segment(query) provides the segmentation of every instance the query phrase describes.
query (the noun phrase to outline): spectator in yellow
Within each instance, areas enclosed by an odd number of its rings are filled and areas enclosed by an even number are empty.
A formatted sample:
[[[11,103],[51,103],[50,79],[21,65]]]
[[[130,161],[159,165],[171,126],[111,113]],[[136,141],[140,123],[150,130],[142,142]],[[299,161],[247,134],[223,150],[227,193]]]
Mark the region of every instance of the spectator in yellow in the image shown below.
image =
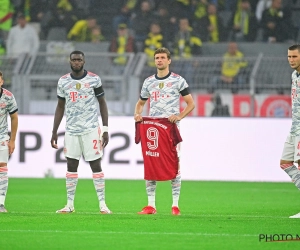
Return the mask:
[[[166,47],[164,45],[164,38],[161,32],[161,28],[159,23],[158,23],[155,22],[150,25],[150,31],[145,41],[144,42],[144,53],[146,53],[148,57],[148,61],[147,62],[148,66],[153,67],[155,67],[155,64],[153,58],[155,50],[162,47]]]
[[[223,60],[221,74],[222,74],[220,79],[226,83],[233,83],[233,82],[238,75],[241,69],[247,66],[247,62],[244,60],[244,56],[242,52],[238,50],[238,46],[236,42],[230,42],[228,45],[228,50],[223,56]]]
[[[208,4],[209,4],[207,0],[201,0],[197,1],[193,1],[194,5],[195,3],[194,19],[196,20],[201,18],[207,15],[207,10]]]
[[[0,0],[0,38],[3,38],[1,39],[6,40],[8,35],[8,33],[12,26],[13,16],[14,10],[10,0]]]
[[[231,29],[232,35],[231,39],[238,42],[251,42],[255,41],[257,33],[258,25],[258,23],[255,14],[251,9],[251,6],[249,0],[241,0],[239,7],[236,11],[232,13],[232,16],[230,21],[229,28]]]
[[[227,52],[223,55],[223,59],[221,69],[221,75],[213,77],[211,85],[208,91],[212,93],[217,89],[231,89],[232,93],[237,93],[239,89],[241,89],[247,86],[247,75],[245,69],[247,68],[248,64],[244,57],[243,53],[238,50],[238,46],[236,42],[229,42]]]
[[[97,23],[97,19],[93,17],[89,17],[85,20],[80,20],[76,22],[69,32],[67,38],[70,40],[80,42],[98,42],[104,40],[104,36],[102,35],[100,26]]]
[[[123,55],[126,53],[133,53],[137,52],[137,50],[134,37],[130,35],[126,24],[123,23],[118,25],[117,34],[117,36],[113,37],[110,43],[110,45],[108,49],[109,52],[117,53],[118,55],[119,56],[113,58],[113,63],[116,65],[120,65],[123,67],[127,62],[127,56]]]
[[[183,76],[186,80],[192,90],[195,86],[196,81],[194,77],[195,75],[195,71],[198,66],[198,60],[181,60],[184,59],[189,59],[195,56],[199,56],[202,52],[202,41],[189,25],[189,21],[187,17],[183,17],[179,19],[179,30],[175,36],[174,43],[174,56],[173,67],[175,72]]]
[[[113,37],[111,41],[109,46],[108,51],[113,53],[114,55],[110,58],[112,59],[113,67],[111,67],[111,72],[109,73],[116,76],[120,76],[124,74],[125,69],[128,58],[128,54],[127,56],[126,53],[133,53],[137,52],[137,48],[136,46],[134,37],[130,35],[126,23],[122,23],[118,25],[117,34],[115,37]],[[118,100],[119,99],[123,93],[122,92],[122,88],[121,83],[118,79],[117,81],[114,81],[114,88],[115,96]]]
[[[192,28],[190,27],[188,18],[181,18],[179,21],[179,30],[175,37],[174,46],[174,53],[176,57],[186,58],[190,58],[193,56],[191,55],[196,56],[201,54],[202,44],[202,42],[200,38],[194,33]]]

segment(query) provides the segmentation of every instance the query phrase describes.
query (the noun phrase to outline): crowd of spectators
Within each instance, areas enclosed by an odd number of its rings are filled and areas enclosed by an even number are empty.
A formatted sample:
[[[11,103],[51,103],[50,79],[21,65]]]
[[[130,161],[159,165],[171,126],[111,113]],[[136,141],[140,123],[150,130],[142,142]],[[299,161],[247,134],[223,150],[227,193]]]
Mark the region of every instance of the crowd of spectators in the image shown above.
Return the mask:
[[[66,32],[65,40],[100,42],[104,40],[110,40],[116,31],[119,24],[126,24],[131,34],[137,43],[144,43],[149,33],[152,23],[158,23],[165,42],[172,43],[177,32],[180,28],[180,19],[187,17],[191,31],[203,42],[210,42],[214,43],[228,41],[247,41],[282,42],[296,39],[300,24],[294,22],[292,13],[296,8],[300,8],[299,0],[198,0],[121,0],[117,1],[91,0],[1,0],[0,15],[0,39],[6,40],[10,29],[17,21],[17,14],[23,14],[27,22],[39,25],[38,34],[41,40],[46,40],[50,29],[56,27],[64,28]],[[103,13],[114,8],[114,11],[107,15],[111,26],[105,30],[110,30],[111,34],[102,34],[103,23],[101,23]]]
[[[137,43],[144,43],[149,34],[151,25],[155,22],[159,24],[164,41],[168,44],[172,43],[177,32],[180,28],[180,19],[187,17],[191,31],[203,42],[210,42],[214,43],[232,40],[237,41],[247,41],[282,42],[296,39],[300,24],[294,23],[292,19],[293,8],[298,5],[297,0],[193,0],[119,0],[115,7],[116,12],[110,16],[112,34],[117,30],[118,24],[126,24],[130,32],[134,37]],[[6,40],[10,29],[17,21],[17,15],[22,13],[28,23],[35,23],[39,25],[38,34],[41,40],[47,39],[49,30],[54,27],[65,28],[67,36],[66,40],[99,42],[111,39],[111,34],[102,34],[101,23],[99,23],[99,10],[114,3],[98,0],[1,0],[0,17],[0,40]]]
[[[34,53],[39,45],[39,40],[57,40],[98,43],[105,41],[110,43],[108,51],[120,54],[111,60],[122,69],[127,58],[121,55],[127,52],[145,52],[149,57],[148,66],[153,68],[152,54],[158,47],[165,46],[170,49],[175,59],[188,58],[201,55],[203,42],[215,43],[228,42],[229,47],[237,47],[237,43],[258,41],[268,43],[297,42],[300,25],[299,18],[293,18],[296,13],[300,13],[300,0],[112,0],[108,1],[102,0],[0,0],[0,54]],[[59,28],[65,31],[63,37],[54,37],[50,36],[52,28]],[[222,71],[221,78],[215,81],[216,85],[227,82]],[[185,63],[181,67],[189,67],[189,72],[198,65]],[[239,77],[231,77],[233,82],[238,82]],[[224,60],[232,57],[230,52]]]

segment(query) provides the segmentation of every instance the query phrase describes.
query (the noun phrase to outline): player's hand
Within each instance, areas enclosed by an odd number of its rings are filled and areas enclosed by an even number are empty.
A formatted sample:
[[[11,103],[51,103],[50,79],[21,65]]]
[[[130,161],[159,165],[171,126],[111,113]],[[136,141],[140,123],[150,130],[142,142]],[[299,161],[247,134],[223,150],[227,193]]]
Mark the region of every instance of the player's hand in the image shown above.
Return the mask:
[[[10,155],[14,152],[15,146],[15,141],[13,141],[9,140],[8,143],[9,155]]]
[[[51,144],[52,148],[58,149],[57,141],[58,139],[57,133],[53,133],[51,139]]]
[[[141,115],[139,114],[135,114],[134,117],[135,122],[141,122],[143,120]]]
[[[180,117],[175,115],[170,115],[172,116],[168,117],[168,119],[171,123],[175,123],[181,120],[181,118]]]
[[[102,135],[102,139],[101,142],[102,142],[102,146],[104,149],[107,145],[109,141],[109,137],[108,132],[104,132]]]

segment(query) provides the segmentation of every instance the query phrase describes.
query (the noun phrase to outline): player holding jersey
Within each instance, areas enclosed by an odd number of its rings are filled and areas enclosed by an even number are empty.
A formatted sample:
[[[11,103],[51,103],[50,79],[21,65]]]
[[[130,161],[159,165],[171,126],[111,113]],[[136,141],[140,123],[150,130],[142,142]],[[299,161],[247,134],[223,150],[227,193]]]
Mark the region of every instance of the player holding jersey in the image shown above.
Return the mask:
[[[16,101],[12,93],[2,87],[4,82],[3,78],[3,74],[4,73],[0,72],[0,212],[7,212],[5,205],[5,200],[8,187],[8,170],[7,165],[9,157],[14,151],[15,147],[15,143],[16,135],[18,127],[18,112],[17,114],[18,109]],[[7,117],[9,113],[11,121],[11,133],[9,137],[8,133],[8,128]]]
[[[84,70],[85,58],[84,53],[80,51],[73,51],[70,55],[70,64],[72,72],[61,77],[58,82],[57,91],[58,101],[55,114],[51,142],[52,147],[58,149],[57,142],[58,137],[57,132],[65,111],[66,117],[66,129],[64,141],[64,153],[67,160],[66,186],[67,194],[67,203],[65,207],[55,212],[60,213],[71,213],[75,211],[74,206],[74,202],[75,192],[78,180],[78,175],[77,171],[81,154],[88,161],[93,173],[93,181],[99,201],[100,213],[105,214],[110,214],[111,212],[106,205],[105,200],[105,185],[104,174],[101,167],[101,158],[103,154],[103,148],[107,145],[109,140],[108,131],[108,111],[101,80],[99,76],[93,73]],[[98,100],[103,126],[101,131],[99,124],[97,110],[97,104],[96,99]]]
[[[289,46],[288,51],[288,61],[291,67],[295,70],[291,76],[292,84],[291,88],[292,110],[292,124],[290,132],[285,142],[283,151],[282,156],[280,162],[280,166],[289,176],[296,187],[300,190],[300,125],[300,112],[299,108],[300,102],[300,44]],[[289,217],[290,218],[300,218],[300,211],[299,213]],[[295,161],[298,165],[298,169],[294,164]]]
[[[134,115],[135,122],[141,122],[143,119],[142,114],[145,103],[150,97],[150,116],[157,117],[167,118],[170,122],[179,124],[179,122],[193,110],[195,106],[193,98],[189,91],[189,87],[185,79],[169,70],[169,66],[171,62],[171,56],[169,50],[166,48],[158,48],[154,54],[154,61],[157,69],[157,73],[145,79],[141,89],[140,98],[136,104]],[[156,212],[155,198],[156,180],[146,180],[146,190],[148,198],[148,205],[142,209],[142,211],[138,214],[155,214]],[[180,164],[178,162],[178,169],[176,177],[171,180],[173,202],[172,207],[172,215],[180,215],[178,204],[180,194],[181,186]],[[179,107],[180,95],[187,104],[182,112],[180,112]],[[179,157],[179,149],[178,151],[178,159]]]

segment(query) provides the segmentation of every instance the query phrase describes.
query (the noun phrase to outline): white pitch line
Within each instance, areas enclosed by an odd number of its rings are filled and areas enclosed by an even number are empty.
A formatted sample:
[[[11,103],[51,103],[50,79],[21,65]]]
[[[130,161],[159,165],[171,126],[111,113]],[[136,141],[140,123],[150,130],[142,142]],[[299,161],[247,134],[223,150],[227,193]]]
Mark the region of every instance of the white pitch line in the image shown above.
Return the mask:
[[[134,232],[124,231],[120,232],[110,231],[104,232],[106,231],[101,231],[101,234],[123,234],[144,235],[177,235],[184,236],[182,235],[189,236],[198,236],[219,237],[258,237],[258,235],[250,234],[229,234],[207,233],[195,232],[191,233],[187,232]],[[52,230],[10,230],[0,229],[0,232],[21,233],[70,233],[74,233],[85,234],[83,233],[90,234],[99,234],[99,231],[72,231]]]
[[[236,215],[230,214],[232,215],[216,214],[204,214],[206,213],[200,214],[187,214],[183,213],[180,217],[219,217],[223,218],[228,217],[247,218],[277,218],[281,219],[284,218],[288,218],[289,215],[285,216],[275,216],[255,215]],[[95,215],[107,216],[118,215],[126,215],[145,216],[143,215],[138,215],[135,213],[123,213],[115,212],[114,211],[112,215],[102,215],[98,212],[80,212],[77,211],[69,215],[74,214]],[[26,214],[57,214],[54,212],[40,212],[42,211],[34,212],[21,212],[9,211],[8,214],[21,214],[19,215]],[[157,215],[164,215],[168,216],[169,214],[171,217],[171,214],[162,213],[162,214],[157,213]],[[68,214],[61,214],[62,216],[66,216]],[[155,215],[148,215],[151,216],[157,216]]]

